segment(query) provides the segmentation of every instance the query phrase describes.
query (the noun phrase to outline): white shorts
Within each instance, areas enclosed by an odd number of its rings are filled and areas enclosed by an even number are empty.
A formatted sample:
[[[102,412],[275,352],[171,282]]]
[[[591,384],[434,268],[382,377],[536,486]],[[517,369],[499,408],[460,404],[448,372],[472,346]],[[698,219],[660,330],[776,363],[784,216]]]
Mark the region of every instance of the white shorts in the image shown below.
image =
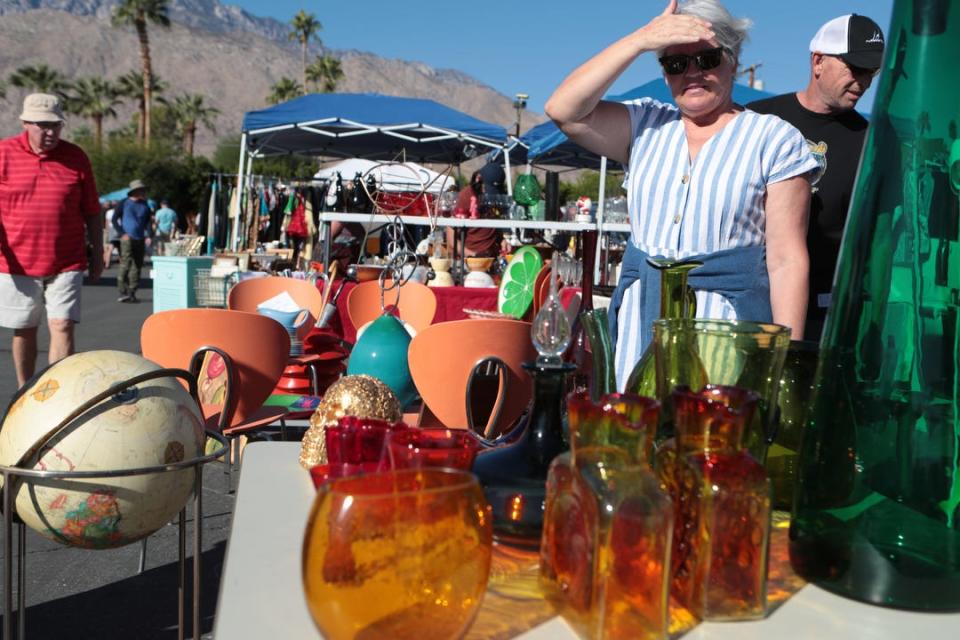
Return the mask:
[[[68,319],[79,323],[80,315],[81,294],[84,275],[83,271],[69,271],[52,276],[40,278],[23,275],[0,273],[0,326],[12,329],[32,328],[39,326],[44,309],[46,309],[48,319]]]

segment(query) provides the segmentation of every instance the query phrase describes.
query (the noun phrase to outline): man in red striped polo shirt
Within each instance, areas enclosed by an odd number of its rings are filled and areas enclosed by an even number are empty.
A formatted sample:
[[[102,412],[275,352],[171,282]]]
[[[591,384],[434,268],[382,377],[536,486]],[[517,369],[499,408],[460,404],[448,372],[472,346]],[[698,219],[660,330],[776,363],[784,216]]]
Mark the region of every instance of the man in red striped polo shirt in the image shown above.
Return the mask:
[[[64,121],[59,98],[46,94],[31,94],[26,97],[21,117],[24,133],[0,141],[0,325],[14,330],[12,352],[19,386],[34,376],[37,351],[37,331],[45,308],[50,334],[49,362],[54,362],[74,353],[74,324],[79,321],[83,271],[88,268],[92,281],[98,279],[102,271],[102,223],[96,187],[89,159],[79,147],[60,139]],[[88,242],[93,245],[89,265],[86,250]]]

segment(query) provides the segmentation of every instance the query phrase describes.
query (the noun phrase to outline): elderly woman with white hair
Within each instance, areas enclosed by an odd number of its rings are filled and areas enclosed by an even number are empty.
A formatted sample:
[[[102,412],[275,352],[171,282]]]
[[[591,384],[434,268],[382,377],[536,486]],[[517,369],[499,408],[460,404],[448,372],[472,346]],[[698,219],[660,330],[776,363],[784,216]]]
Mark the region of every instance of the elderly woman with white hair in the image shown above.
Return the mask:
[[[805,240],[811,184],[819,168],[799,130],[775,116],[757,114],[732,102],[732,91],[739,55],[751,21],[733,18],[717,0],[692,0],[679,4],[672,0],[662,14],[593,57],[567,77],[546,103],[546,112],[574,142],[627,166],[627,185],[631,232],[611,310],[611,328],[617,342],[616,371],[620,389],[651,338],[659,303],[659,275],[645,260],[649,257],[698,260],[705,264],[690,273],[690,284],[696,292],[698,317],[774,322],[791,327],[793,339],[802,339],[807,297],[809,263]],[[639,55],[655,51],[676,106],[646,98],[630,103],[612,103],[600,98]]]

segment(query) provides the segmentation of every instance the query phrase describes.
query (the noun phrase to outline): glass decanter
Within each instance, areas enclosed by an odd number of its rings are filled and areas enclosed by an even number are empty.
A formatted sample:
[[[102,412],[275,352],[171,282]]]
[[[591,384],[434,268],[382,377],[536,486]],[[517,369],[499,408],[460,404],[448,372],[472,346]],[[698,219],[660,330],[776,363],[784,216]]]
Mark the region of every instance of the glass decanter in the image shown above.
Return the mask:
[[[583,638],[666,638],[668,630],[669,553],[672,536],[673,511],[671,500],[647,466],[646,443],[656,428],[659,403],[653,399],[630,395],[603,398],[597,405],[584,393],[570,397],[567,404],[573,450],[555,458],[548,477],[544,528],[541,546],[540,581],[544,594]]]
[[[659,318],[694,318],[696,314],[696,300],[694,291],[687,284],[689,271],[703,265],[699,261],[679,261],[657,258],[650,258],[647,263],[660,271],[660,307]],[[656,397],[656,374],[653,342],[651,342],[632,370],[625,387],[625,391],[651,397]],[[654,330],[650,326],[649,331]]]
[[[672,393],[677,433],[673,475],[671,489],[676,507],[672,564],[673,572],[671,595],[700,620],[731,620],[761,618],[765,615],[768,553],[771,507],[770,484],[764,467],[744,450],[741,442],[744,430],[758,403],[757,394],[741,388],[709,385],[696,394],[681,386]]]
[[[531,329],[531,337],[538,354],[536,362],[523,364],[533,379],[533,399],[522,434],[511,443],[482,452],[477,457],[473,470],[480,480],[492,509],[494,535],[500,541],[521,546],[538,547],[542,528],[546,480],[550,465],[554,458],[568,449],[563,408],[567,375],[576,369],[574,365],[563,363],[561,358],[570,341],[569,321],[556,293],[556,279],[551,277],[551,295],[538,312]]]
[[[944,61],[960,60],[960,3],[955,0],[895,0],[880,81],[841,248],[800,457],[799,479],[790,534],[792,563],[798,574],[833,592],[883,606],[943,611],[960,609],[960,408],[958,404],[958,342],[960,338],[960,239],[958,195],[960,191],[960,70]]]

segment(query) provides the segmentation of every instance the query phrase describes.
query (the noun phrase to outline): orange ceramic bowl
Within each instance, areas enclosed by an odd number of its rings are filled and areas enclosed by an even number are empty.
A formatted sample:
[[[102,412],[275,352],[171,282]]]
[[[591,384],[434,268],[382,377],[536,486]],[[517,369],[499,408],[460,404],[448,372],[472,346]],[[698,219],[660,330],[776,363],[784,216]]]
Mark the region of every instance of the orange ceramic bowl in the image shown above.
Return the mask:
[[[465,261],[470,271],[481,271],[485,272],[489,270],[493,264],[495,259],[494,257],[467,257]]]

